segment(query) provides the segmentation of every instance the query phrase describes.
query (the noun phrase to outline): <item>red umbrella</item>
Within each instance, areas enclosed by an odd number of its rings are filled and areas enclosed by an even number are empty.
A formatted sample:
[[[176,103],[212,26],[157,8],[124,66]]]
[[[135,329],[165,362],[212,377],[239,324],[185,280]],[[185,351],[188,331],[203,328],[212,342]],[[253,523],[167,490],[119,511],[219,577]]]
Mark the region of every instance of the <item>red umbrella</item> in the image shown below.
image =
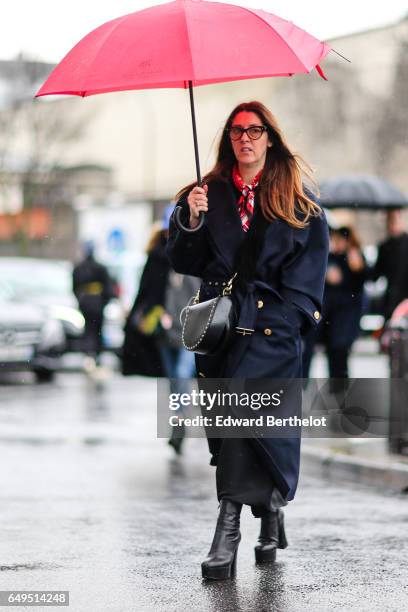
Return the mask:
[[[56,67],[36,95],[67,94],[85,96],[114,91],[154,88],[189,88],[198,184],[201,182],[192,87],[213,83],[274,76],[291,76],[298,73],[310,73],[315,67],[324,79],[319,63],[330,50],[329,45],[318,40],[290,22],[264,11],[204,0],[177,0],[152,7],[109,21],[86,35],[64,58]]]

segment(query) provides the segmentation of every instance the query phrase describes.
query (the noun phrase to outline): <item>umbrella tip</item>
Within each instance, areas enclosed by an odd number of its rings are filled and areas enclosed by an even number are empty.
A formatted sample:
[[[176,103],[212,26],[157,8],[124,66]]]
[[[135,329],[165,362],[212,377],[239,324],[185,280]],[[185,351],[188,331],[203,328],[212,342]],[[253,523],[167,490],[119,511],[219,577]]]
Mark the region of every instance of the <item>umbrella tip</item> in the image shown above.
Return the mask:
[[[340,57],[349,63],[352,63],[351,60],[346,57],[340,53],[332,47],[331,46],[331,51],[332,51],[338,55]]]

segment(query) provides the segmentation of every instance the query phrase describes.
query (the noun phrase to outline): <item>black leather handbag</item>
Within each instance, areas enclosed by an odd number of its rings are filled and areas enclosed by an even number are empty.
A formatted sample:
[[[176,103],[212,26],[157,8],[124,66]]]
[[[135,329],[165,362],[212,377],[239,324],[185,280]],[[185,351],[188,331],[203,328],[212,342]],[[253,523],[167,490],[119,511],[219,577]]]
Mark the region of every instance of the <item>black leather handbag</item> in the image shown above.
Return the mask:
[[[269,223],[256,208],[250,228],[237,253],[234,268],[236,272],[231,278],[220,295],[212,299],[199,303],[199,290],[179,315],[182,326],[182,338],[183,346],[188,350],[204,355],[214,355],[226,347],[236,332],[236,315],[231,297],[234,279],[238,276],[235,282],[240,283],[241,287],[253,279],[260,253],[264,243],[265,233]]]
[[[229,280],[222,293],[214,298],[200,303],[199,300],[199,291],[190,301],[180,314],[180,319],[182,326],[182,338],[183,346],[188,350],[203,355],[213,355],[219,352],[226,347],[233,334],[236,323],[234,310],[231,297],[232,285],[235,275]]]

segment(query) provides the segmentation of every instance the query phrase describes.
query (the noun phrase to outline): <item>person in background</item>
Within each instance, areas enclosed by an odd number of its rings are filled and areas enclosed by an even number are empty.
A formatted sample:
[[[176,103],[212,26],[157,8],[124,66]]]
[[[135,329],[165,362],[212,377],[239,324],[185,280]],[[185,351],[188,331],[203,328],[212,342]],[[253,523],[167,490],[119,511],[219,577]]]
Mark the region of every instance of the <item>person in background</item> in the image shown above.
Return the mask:
[[[165,209],[161,224],[153,227],[147,250],[148,257],[143,271],[137,296],[125,323],[125,339],[122,354],[122,374],[127,375],[139,375],[176,379],[172,385],[178,388],[171,391],[178,392],[181,382],[177,379],[188,379],[195,375],[194,355],[184,349],[181,340],[181,324],[179,318],[180,312],[190,297],[197,292],[199,284],[197,279],[178,274],[170,270],[170,264],[165,249],[167,240],[169,219],[174,206]],[[178,439],[172,436],[170,443],[178,454],[181,449],[182,438]]]
[[[360,331],[359,324],[364,309],[364,283],[367,278],[368,271],[361,247],[354,231],[351,227],[342,226],[336,229],[330,228],[330,249],[326,274],[321,326],[307,334],[304,340],[303,365],[303,377],[308,378],[315,343],[322,343],[325,347],[328,360],[328,366],[332,390],[336,387],[336,382],[349,378],[348,360],[351,348]]]
[[[161,324],[163,329],[163,333],[160,339],[160,350],[167,378],[190,378],[195,375],[195,364],[194,353],[188,351],[183,347],[181,334],[182,330],[180,319],[180,313],[190,298],[197,293],[200,284],[199,280],[191,276],[179,274],[171,270],[168,276],[165,294],[164,311],[161,317]]]
[[[102,331],[104,316],[104,309],[111,299],[117,296],[115,285],[106,267],[97,261],[94,256],[94,244],[89,241],[84,244],[83,251],[83,259],[73,268],[73,291],[78,301],[79,308],[85,318],[85,327],[83,339],[83,351],[88,357],[85,367],[90,370],[100,363],[100,356],[103,348]]]
[[[147,259],[142,273],[138,291],[133,305],[127,317],[124,328],[125,334],[122,352],[122,374],[126,376],[135,375],[155,377],[166,376],[158,341],[158,337],[162,330],[160,321],[164,311],[165,292],[170,268],[170,264],[166,254],[167,230],[160,223],[153,226],[147,248]]]
[[[385,277],[387,281],[387,289],[384,296],[382,306],[382,314],[386,321],[390,319],[394,310],[402,300],[408,297],[408,234],[405,230],[401,209],[395,209],[388,212],[386,217],[387,231],[387,239],[379,245],[376,264],[370,274],[370,279],[375,281],[380,277]]]
[[[182,341],[182,328],[180,320],[180,313],[192,296],[196,294],[200,286],[200,280],[192,276],[180,274],[170,269],[166,286],[164,306],[164,312],[161,318],[163,333],[160,339],[160,348],[165,374],[170,380],[170,393],[187,393],[191,391],[191,384],[189,380],[196,375],[196,371],[194,354],[184,348]],[[168,444],[173,447],[176,453],[180,455],[185,433],[184,426],[172,427],[172,432]],[[168,206],[164,212],[163,223],[165,227],[169,226],[170,217],[173,211],[174,206]]]

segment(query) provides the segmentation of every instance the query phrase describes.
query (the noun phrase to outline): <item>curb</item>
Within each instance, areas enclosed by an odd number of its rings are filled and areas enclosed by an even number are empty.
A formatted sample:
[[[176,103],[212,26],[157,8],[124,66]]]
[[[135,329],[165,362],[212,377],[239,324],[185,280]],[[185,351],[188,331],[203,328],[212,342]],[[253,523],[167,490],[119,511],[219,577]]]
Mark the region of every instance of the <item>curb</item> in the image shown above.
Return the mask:
[[[313,468],[315,476],[316,470],[320,469],[317,475],[342,479],[352,480],[353,482],[396,490],[404,493],[408,493],[408,465],[397,460],[395,455],[390,455],[388,460],[373,460],[362,457],[346,455],[327,448],[315,448],[302,446],[301,463],[309,474]]]

